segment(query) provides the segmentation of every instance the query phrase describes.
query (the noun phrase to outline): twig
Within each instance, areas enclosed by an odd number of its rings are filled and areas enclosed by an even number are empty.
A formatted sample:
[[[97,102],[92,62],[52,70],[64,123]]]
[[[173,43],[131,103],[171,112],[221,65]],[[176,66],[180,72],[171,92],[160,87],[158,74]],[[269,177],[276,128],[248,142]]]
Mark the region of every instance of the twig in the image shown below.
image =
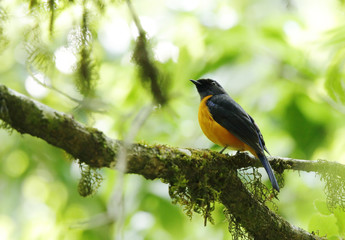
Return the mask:
[[[139,35],[146,35],[146,33],[142,26],[140,21],[138,17],[130,0],[126,0],[126,2],[128,6],[130,12],[134,22],[139,32]]]
[[[117,229],[115,232],[115,239],[123,239],[123,229],[125,217],[124,214],[125,205],[124,196],[124,180],[125,174],[127,170],[127,149],[129,148],[138,132],[151,113],[153,108],[154,107],[150,105],[142,108],[134,119],[131,127],[124,141],[119,150],[117,161],[116,168],[119,172],[116,180],[112,195],[108,204],[107,213],[109,218],[117,223]]]
[[[53,86],[39,80],[32,71],[30,66],[27,66],[27,71],[34,81],[40,85],[46,88],[56,92],[67,98],[72,101],[77,102],[75,103],[81,104],[82,102],[82,101],[70,96],[69,95],[65,93]]]
[[[126,0],[129,10],[136,26],[138,30],[139,34],[138,38],[136,40],[136,44],[133,55],[133,59],[138,66],[142,77],[141,79],[144,84],[148,79],[150,82],[150,89],[155,101],[160,104],[163,105],[167,103],[168,99],[167,95],[162,86],[162,75],[156,65],[155,65],[150,53],[152,53],[148,47],[148,42],[145,30],[144,30],[138,17],[130,0]]]

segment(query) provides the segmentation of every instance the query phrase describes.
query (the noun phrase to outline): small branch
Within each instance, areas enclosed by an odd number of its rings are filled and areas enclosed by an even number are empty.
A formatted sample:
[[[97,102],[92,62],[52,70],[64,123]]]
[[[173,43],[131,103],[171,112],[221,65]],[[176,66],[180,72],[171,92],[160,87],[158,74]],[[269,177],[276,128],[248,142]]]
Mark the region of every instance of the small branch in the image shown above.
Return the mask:
[[[132,4],[131,0],[126,0],[128,8],[135,24],[139,32],[139,35],[146,35],[146,33],[142,26],[140,21],[136,13]]]
[[[291,169],[292,170],[296,170],[308,172],[313,172],[320,173],[320,169],[326,170],[333,173],[333,174],[337,174],[340,177],[345,178],[345,165],[341,164],[337,162],[332,162],[324,160],[313,161],[309,160],[303,160],[288,158],[275,157],[274,160],[280,162],[278,163],[283,169],[287,170]]]
[[[294,226],[269,210],[266,206],[261,203],[246,189],[237,175],[236,169],[250,166],[259,167],[259,161],[246,154],[239,154],[231,156],[207,150],[183,149],[168,147],[164,145],[149,146],[142,144],[132,144],[127,149],[127,172],[141,175],[148,179],[162,179],[172,186],[181,179],[186,179],[187,186],[194,184],[200,184],[200,179],[206,175],[208,180],[207,187],[219,192],[219,200],[245,229],[256,239],[321,239],[316,236]],[[75,121],[73,117],[57,111],[20,94],[0,84],[0,118],[10,127],[23,134],[26,133],[40,138],[55,146],[64,150],[81,161],[95,168],[106,167],[114,167],[120,148],[124,146],[121,141],[110,139],[97,129],[85,126]],[[343,165],[325,162],[275,158],[271,161],[273,167],[280,172],[289,169],[308,171],[318,171],[317,166],[327,167],[330,171],[334,168],[344,168]]]
[[[49,84],[45,82],[40,81],[35,75],[32,70],[31,67],[32,66],[27,65],[26,69],[29,74],[35,82],[43,87],[44,87],[51,90],[56,92],[67,98],[72,101],[77,102],[75,103],[81,104],[82,102],[82,101],[75,98],[71,96],[70,96],[62,91]]]
[[[142,77],[142,82],[145,83],[146,81],[150,83],[151,92],[156,102],[162,105],[166,104],[168,100],[167,94],[163,86],[163,75],[155,64],[150,50],[148,46],[148,41],[145,30],[143,28],[140,21],[130,0],[126,0],[129,10],[137,29],[138,29],[139,35],[136,40],[136,44],[133,55],[133,59],[138,66]]]
[[[116,222],[116,229],[115,233],[117,237],[114,239],[123,239],[123,231],[125,219],[125,193],[124,189],[125,181],[125,175],[127,168],[127,149],[129,149],[135,137],[140,129],[148,118],[152,112],[154,106],[150,105],[141,109],[132,122],[129,132],[127,133],[122,145],[118,152],[116,168],[119,172],[116,178],[111,198],[108,204],[107,209],[107,214],[108,218]]]

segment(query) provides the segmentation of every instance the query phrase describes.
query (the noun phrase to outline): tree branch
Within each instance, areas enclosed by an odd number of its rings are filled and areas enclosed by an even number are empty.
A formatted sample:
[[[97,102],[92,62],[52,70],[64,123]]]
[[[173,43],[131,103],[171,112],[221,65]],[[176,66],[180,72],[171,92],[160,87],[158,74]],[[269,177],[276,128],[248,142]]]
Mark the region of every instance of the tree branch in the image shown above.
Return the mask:
[[[168,94],[163,90],[166,89],[162,87],[163,81],[163,75],[154,63],[154,60],[148,46],[148,42],[147,35],[132,4],[131,0],[126,0],[127,5],[136,27],[138,29],[139,35],[136,40],[136,44],[134,50],[132,58],[139,68],[141,73],[143,82],[150,81],[151,92],[156,102],[163,105],[167,103],[168,99]]]
[[[127,172],[141,175],[148,179],[160,178],[172,186],[180,186],[181,179],[186,179],[184,188],[189,189],[191,197],[198,198],[203,197],[196,187],[206,183],[202,190],[209,189],[218,193],[219,198],[215,199],[223,204],[238,223],[247,230],[250,235],[257,239],[320,239],[320,238],[292,225],[271,211],[262,203],[257,200],[245,187],[239,178],[236,169],[251,166],[257,167],[261,166],[259,161],[246,154],[239,154],[232,156],[206,150],[184,149],[174,148],[161,145],[148,146],[143,144],[132,144],[127,151],[128,155],[128,163]],[[73,117],[57,111],[7,88],[6,86],[0,84],[0,117],[8,128],[16,130],[22,134],[26,133],[40,138],[55,146],[64,150],[75,158],[95,168],[108,167],[114,167],[119,149],[122,145],[121,141],[110,139],[97,129],[85,126],[75,121]],[[318,165],[326,165],[330,168],[345,168],[340,164],[316,161],[297,160],[291,159],[275,158],[271,160],[273,168],[279,172],[289,169],[308,171],[318,171]]]

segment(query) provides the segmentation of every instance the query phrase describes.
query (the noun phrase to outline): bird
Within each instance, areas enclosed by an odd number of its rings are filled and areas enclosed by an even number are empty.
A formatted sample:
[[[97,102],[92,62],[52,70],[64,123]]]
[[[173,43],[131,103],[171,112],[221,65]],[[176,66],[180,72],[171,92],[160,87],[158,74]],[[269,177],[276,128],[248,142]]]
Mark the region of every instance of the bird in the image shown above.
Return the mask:
[[[269,153],[266,147],[265,142],[259,128],[252,117],[234,100],[229,95],[217,81],[210,79],[205,79],[193,80],[189,80],[195,85],[201,99],[198,112],[198,119],[200,127],[209,140],[224,148],[219,152],[222,153],[227,148],[239,151],[248,151],[260,160],[267,173],[273,188],[279,192],[280,190],[275,176],[267,158],[265,152]]]

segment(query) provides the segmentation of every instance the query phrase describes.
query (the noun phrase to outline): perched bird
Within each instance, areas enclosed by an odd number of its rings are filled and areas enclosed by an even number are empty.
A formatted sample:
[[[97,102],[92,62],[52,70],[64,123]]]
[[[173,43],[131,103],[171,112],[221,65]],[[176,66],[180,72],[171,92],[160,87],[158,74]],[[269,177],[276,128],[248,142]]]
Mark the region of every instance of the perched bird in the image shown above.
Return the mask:
[[[259,158],[268,175],[274,189],[279,190],[278,184],[272,169],[267,159],[264,151],[268,152],[262,135],[258,127],[251,116],[236,102],[230,97],[219,83],[211,79],[201,79],[197,80],[189,80],[194,83],[201,98],[198,114],[198,118],[200,126],[205,135],[214,143],[223,147],[221,153],[228,147],[240,151],[250,151],[255,157]]]

